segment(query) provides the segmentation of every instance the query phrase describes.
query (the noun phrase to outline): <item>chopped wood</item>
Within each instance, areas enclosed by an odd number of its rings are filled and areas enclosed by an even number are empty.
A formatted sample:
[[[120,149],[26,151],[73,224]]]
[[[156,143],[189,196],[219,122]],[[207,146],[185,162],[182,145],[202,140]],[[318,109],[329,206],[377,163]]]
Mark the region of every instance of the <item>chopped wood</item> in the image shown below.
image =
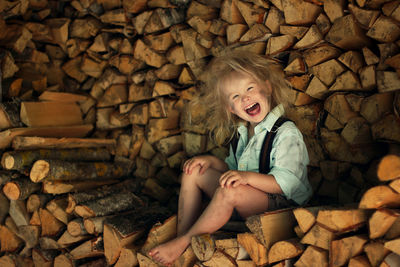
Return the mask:
[[[21,248],[22,244],[24,243],[22,239],[20,238],[8,228],[4,225],[0,225],[0,236],[1,252],[14,252]]]
[[[239,249],[236,238],[236,235],[231,233],[225,232],[217,232],[213,234],[205,234],[192,237],[191,244],[194,253],[199,260],[203,261],[207,261],[211,259],[213,255],[216,250],[220,250],[224,251],[232,257],[236,259],[239,253]]]
[[[118,179],[123,177],[129,173],[130,167],[123,164],[103,162],[70,162],[59,160],[37,160],[32,166],[30,173],[30,177],[33,182],[48,181],[71,180],[75,180],[84,177],[87,179]]]
[[[297,0],[282,0],[282,6],[286,23],[292,25],[306,25],[310,24],[315,21],[315,20],[321,11],[320,7],[309,2],[305,2]]]
[[[45,209],[39,209],[39,212],[41,224],[41,236],[44,237],[51,237],[56,236],[65,228],[65,224],[60,221],[53,215],[48,211]]]
[[[102,198],[89,201],[76,206],[74,211],[78,215],[84,218],[93,217],[103,216],[112,214],[118,212],[141,207],[143,204],[142,200],[131,192],[124,192],[122,191]]]
[[[371,239],[375,239],[384,236],[389,229],[400,215],[400,213],[393,210],[383,208],[378,210],[373,213],[369,219],[368,225],[369,231],[369,238]]]
[[[370,266],[370,264],[367,257],[364,255],[359,255],[350,259],[348,266],[351,267],[365,267]]]
[[[252,216],[246,219],[246,225],[257,237],[263,244],[267,249],[270,248],[272,244],[278,241],[285,240],[295,236],[293,229],[296,221],[291,208],[288,209],[285,209],[263,213],[263,214]]]
[[[355,230],[366,224],[368,217],[369,213],[367,210],[355,209],[349,209],[341,208],[343,209],[320,210],[318,213],[316,222],[321,225],[322,225],[331,231],[335,233],[341,233]]]
[[[17,151],[11,151],[3,153],[1,163],[4,169],[11,170],[16,170],[23,171],[27,168],[30,168],[34,162],[40,159],[53,159],[71,161],[71,160],[80,161],[107,161],[111,159],[110,153],[107,149],[101,148],[80,148],[76,149],[56,149],[58,150],[50,149],[31,150]]]
[[[323,227],[316,224],[307,232],[301,240],[302,243],[312,245],[318,247],[322,249],[328,250],[330,246],[331,242],[335,236],[333,232],[328,230]]]
[[[311,266],[316,265],[314,266],[328,267],[328,252],[325,250],[311,245],[306,248],[304,252],[300,257],[295,263],[294,266],[297,267],[304,267]]]
[[[25,201],[21,200],[10,200],[9,213],[9,214],[13,220],[16,225],[16,226],[27,225],[29,224],[29,215],[26,209]]]
[[[237,238],[238,242],[246,251],[249,255],[253,262],[258,266],[262,266],[268,263],[268,251],[266,247],[261,243],[253,233],[245,232],[246,233],[241,233],[237,234]]]
[[[359,208],[364,209],[375,209],[383,207],[398,207],[400,203],[400,194],[392,190],[389,186],[383,185],[379,185],[371,188],[366,191],[363,195],[361,199],[359,204]]]
[[[108,149],[112,152],[116,145],[115,139],[88,138],[58,138],[42,137],[20,136],[16,136],[12,142],[12,148],[15,150],[22,150],[45,149],[62,149],[85,148],[99,148],[103,147]]]
[[[356,235],[332,241],[330,252],[329,263],[330,261],[330,266],[341,266],[345,264],[353,257],[360,254],[363,250],[363,246],[367,241],[367,237],[362,235]]]
[[[140,249],[139,246],[131,244],[125,247],[121,248],[120,256],[119,256],[118,260],[115,264],[114,266],[117,267],[131,267],[139,265],[137,254],[138,253]]]
[[[303,233],[307,233],[315,223],[318,213],[319,210],[326,208],[327,207],[321,206],[316,206],[314,207],[306,207],[302,208],[302,207],[294,209],[293,212],[299,226]]]
[[[21,177],[8,182],[3,186],[3,191],[7,198],[11,200],[23,200],[27,198],[33,193],[40,190],[41,186],[32,182],[26,178]]]
[[[304,250],[304,245],[300,243],[299,239],[295,238],[292,239],[290,239],[276,242],[272,245],[268,252],[268,258],[270,263],[274,263],[280,261],[293,258],[298,256],[302,254]]]
[[[105,185],[113,184],[119,182],[119,180],[107,179],[109,180],[88,180],[66,181],[43,181],[42,184],[42,189],[43,193],[52,194],[62,194],[72,192],[78,192],[82,191],[89,190]]]
[[[150,211],[148,210],[136,211],[120,216],[113,216],[105,220],[104,225],[104,240],[105,256],[109,264],[114,264],[118,259],[122,247],[132,243],[144,234],[144,232],[149,225],[152,225],[160,219],[164,219],[165,215],[162,209],[158,209]]]
[[[14,137],[19,136],[31,136],[54,137],[76,137],[74,138],[84,137],[93,129],[93,125],[85,124],[86,125],[69,126],[47,127],[37,127],[15,128],[11,129],[0,132],[0,148],[3,149],[9,147]]]
[[[75,248],[70,251],[70,254],[74,260],[79,259],[100,256],[104,255],[103,238],[104,237],[100,236],[87,241]]]
[[[383,260],[390,252],[390,250],[389,250],[384,247],[384,243],[381,241],[370,241],[366,244],[365,244],[363,249],[368,258],[369,261],[372,266],[379,266],[379,265]]]
[[[331,43],[340,48],[349,50],[354,49],[358,49],[369,45],[370,41],[369,40],[355,20],[352,15],[347,15],[342,17],[335,20],[331,28],[325,37],[326,40]]]
[[[393,240],[387,241],[384,243],[384,247],[397,254],[400,255],[400,238],[398,238]]]
[[[44,250],[36,248],[35,247],[32,251],[32,259],[35,266],[51,267],[53,266],[54,258],[56,257],[57,253],[56,251],[52,250]]]

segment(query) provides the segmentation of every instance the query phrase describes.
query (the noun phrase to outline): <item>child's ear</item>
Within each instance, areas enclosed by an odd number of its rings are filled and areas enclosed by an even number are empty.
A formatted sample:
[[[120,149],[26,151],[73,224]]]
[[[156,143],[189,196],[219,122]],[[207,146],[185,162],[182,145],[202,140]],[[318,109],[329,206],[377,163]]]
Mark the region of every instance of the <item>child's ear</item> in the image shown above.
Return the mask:
[[[271,95],[272,93],[272,86],[269,80],[265,80],[266,88],[267,90],[266,91],[268,95]]]

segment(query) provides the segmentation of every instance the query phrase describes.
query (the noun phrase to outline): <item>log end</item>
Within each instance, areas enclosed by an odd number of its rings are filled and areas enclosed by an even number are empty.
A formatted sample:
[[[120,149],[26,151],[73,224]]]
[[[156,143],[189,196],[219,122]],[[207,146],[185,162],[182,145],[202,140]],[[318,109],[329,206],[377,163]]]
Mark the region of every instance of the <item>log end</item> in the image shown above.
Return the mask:
[[[21,191],[17,183],[9,182],[5,184],[3,188],[3,191],[7,198],[11,200],[15,200],[19,199],[20,195],[21,195]]]
[[[30,175],[30,179],[34,182],[39,182],[45,178],[48,174],[50,170],[50,166],[48,162],[44,160],[37,160],[33,165],[31,169]]]
[[[2,164],[3,168],[8,169],[6,170],[10,170],[13,169],[15,162],[14,157],[11,157],[13,156],[7,154],[6,152],[5,154],[2,158]]]

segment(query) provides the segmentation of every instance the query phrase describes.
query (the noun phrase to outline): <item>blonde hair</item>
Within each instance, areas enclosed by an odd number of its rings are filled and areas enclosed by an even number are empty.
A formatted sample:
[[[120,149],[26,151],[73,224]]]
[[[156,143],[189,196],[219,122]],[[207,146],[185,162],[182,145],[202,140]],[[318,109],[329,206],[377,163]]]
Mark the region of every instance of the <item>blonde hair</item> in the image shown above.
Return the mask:
[[[289,105],[289,97],[290,89],[285,79],[280,65],[276,62],[264,56],[245,51],[235,51],[227,50],[223,55],[213,58],[209,65],[206,69],[202,76],[205,83],[201,86],[202,92],[199,101],[209,108],[209,113],[207,125],[211,136],[217,145],[222,145],[232,139],[241,120],[227,109],[227,100],[223,92],[223,86],[225,81],[230,78],[232,74],[236,73],[249,76],[259,83],[266,93],[267,87],[265,81],[268,80],[272,88],[272,101],[271,106],[273,107],[282,103],[284,107]]]

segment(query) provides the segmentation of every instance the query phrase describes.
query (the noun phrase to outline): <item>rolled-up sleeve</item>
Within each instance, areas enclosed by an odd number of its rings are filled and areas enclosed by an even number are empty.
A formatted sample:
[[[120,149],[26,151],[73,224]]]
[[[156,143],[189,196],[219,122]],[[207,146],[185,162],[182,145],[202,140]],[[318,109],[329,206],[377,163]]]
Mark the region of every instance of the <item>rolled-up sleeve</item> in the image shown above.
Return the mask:
[[[287,198],[293,200],[299,204],[304,204],[310,197],[312,193],[312,190],[307,177],[307,166],[309,162],[307,149],[300,131],[295,127],[293,123],[285,123],[278,131],[273,143],[273,147],[271,151],[270,160],[270,165],[271,169],[269,174],[273,175]]]

